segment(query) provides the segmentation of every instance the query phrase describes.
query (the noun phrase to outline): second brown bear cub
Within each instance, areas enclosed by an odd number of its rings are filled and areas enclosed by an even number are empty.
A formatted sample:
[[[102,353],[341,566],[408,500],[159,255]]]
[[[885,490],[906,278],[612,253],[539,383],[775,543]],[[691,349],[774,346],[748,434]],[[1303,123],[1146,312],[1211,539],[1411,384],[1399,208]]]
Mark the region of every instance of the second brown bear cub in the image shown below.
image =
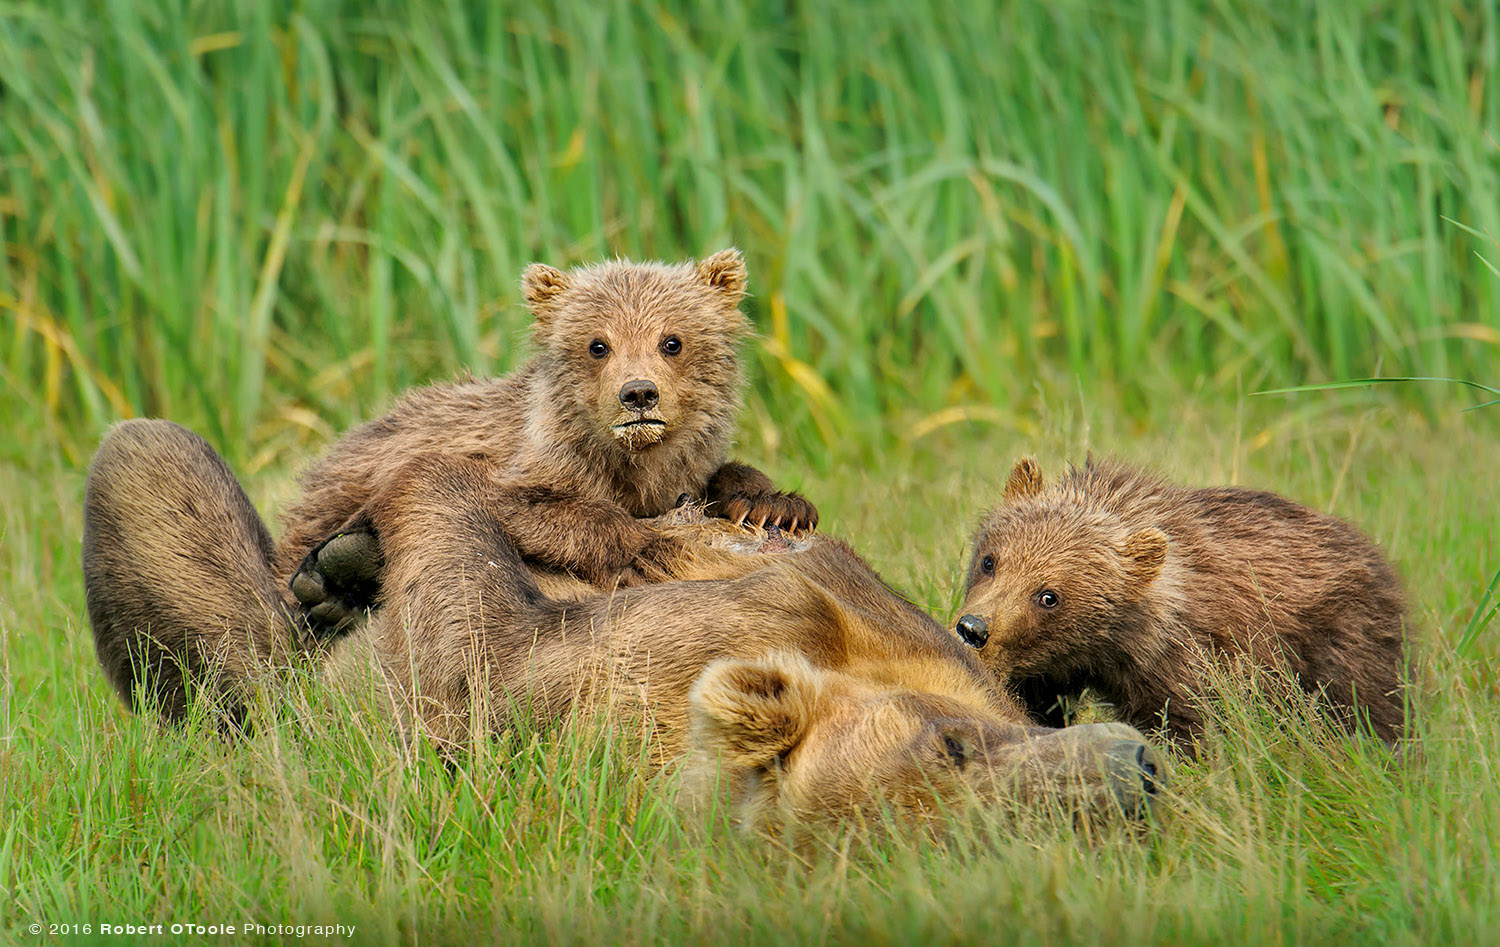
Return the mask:
[[[1060,726],[1059,699],[1088,687],[1114,706],[1121,719],[1145,730],[1163,725],[1176,742],[1189,745],[1202,731],[1201,697],[1210,663],[1231,656],[1289,670],[1308,692],[1320,692],[1346,726],[1359,717],[1387,743],[1399,739],[1405,721],[1399,674],[1403,666],[1403,597],[1398,579],[1375,545],[1354,526],[1269,493],[1238,488],[1186,489],[1121,464],[1091,462],[1046,486],[1035,462],[1026,458],[1013,467],[1000,505],[989,514],[977,535],[958,632],[1036,717]]]
[[[799,495],[779,493],[763,472],[725,459],[741,404],[742,376],[737,350],[749,327],[739,308],[748,276],[740,252],[730,248],[697,263],[671,265],[610,262],[565,272],[537,263],[523,273],[523,295],[532,313],[537,355],[507,377],[426,387],[407,395],[386,415],[351,432],[302,477],[303,497],[283,513],[283,533],[276,552],[276,574],[287,581],[316,630],[333,630],[371,603],[379,587],[379,544],[367,526],[370,508],[396,480],[432,465],[411,465],[418,458],[448,457],[488,462],[507,502],[491,511],[498,526],[531,562],[605,587],[649,576],[669,550],[640,518],[661,515],[685,497],[706,502],[712,514],[796,531],[816,526],[817,510]]]

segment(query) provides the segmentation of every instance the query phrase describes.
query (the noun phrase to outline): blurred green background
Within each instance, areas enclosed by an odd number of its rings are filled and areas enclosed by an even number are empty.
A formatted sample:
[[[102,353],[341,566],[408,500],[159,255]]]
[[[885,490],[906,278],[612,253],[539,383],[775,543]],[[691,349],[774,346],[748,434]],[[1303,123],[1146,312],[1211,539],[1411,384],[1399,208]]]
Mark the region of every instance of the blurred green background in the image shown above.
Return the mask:
[[[677,260],[736,243],[748,253],[758,329],[747,435],[762,448],[817,460],[835,440],[871,453],[957,422],[1025,429],[1043,390],[1108,391],[1129,414],[1175,394],[1231,398],[1262,388],[1371,374],[1463,375],[1492,381],[1499,337],[1500,99],[1496,4],[1173,0],[974,4],[957,2],[463,3],[72,0],[0,4],[0,395],[7,424],[39,431],[72,463],[82,462],[109,421],[132,414],[166,415],[201,430],[248,473],[302,457],[408,385],[461,371],[502,372],[525,355],[519,272],[532,259],[563,265],[615,255]],[[19,460],[39,439],[4,437],[0,448]]]

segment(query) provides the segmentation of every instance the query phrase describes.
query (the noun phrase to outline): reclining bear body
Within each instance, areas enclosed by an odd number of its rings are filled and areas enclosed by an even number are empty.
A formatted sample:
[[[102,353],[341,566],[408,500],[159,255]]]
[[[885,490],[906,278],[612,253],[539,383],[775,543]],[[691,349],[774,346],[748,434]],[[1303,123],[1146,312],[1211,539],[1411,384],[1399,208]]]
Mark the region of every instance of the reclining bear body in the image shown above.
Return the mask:
[[[900,815],[925,821],[970,798],[1054,804],[1102,814],[1140,811],[1161,783],[1161,758],[1128,725],[1108,724],[1051,731],[1031,725],[965,646],[919,609],[894,594],[846,545],[822,536],[789,540],[780,529],[747,531],[688,504],[645,526],[672,540],[666,581],[606,593],[575,578],[547,572],[545,588],[489,512],[510,500],[483,459],[430,457],[371,506],[371,521],[386,550],[385,604],[362,631],[292,660],[316,664],[330,686],[375,687],[376,705],[456,761],[472,741],[505,731],[522,712],[550,721],[603,704],[610,724],[650,735],[661,762],[686,767],[687,799],[724,802],[746,826]],[[192,690],[238,715],[248,692],[264,682],[271,693],[287,660],[276,633],[277,590],[268,535],[226,465],[202,439],[169,421],[136,420],[115,427],[98,450],[86,524],[86,587],[101,660],[142,669],[156,696],[182,702],[164,709],[183,714]],[[155,652],[147,628],[176,634],[176,654]]]

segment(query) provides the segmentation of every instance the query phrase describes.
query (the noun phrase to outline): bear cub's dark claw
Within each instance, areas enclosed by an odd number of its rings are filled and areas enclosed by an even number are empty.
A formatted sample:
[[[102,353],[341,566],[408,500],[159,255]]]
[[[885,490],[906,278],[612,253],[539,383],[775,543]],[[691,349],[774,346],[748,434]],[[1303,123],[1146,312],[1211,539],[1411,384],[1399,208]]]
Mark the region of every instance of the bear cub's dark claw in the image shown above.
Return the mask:
[[[795,535],[815,531],[818,521],[818,512],[815,506],[797,493],[773,493],[756,496],[736,496],[724,502],[722,516],[738,525],[751,525],[762,528],[774,527]]]

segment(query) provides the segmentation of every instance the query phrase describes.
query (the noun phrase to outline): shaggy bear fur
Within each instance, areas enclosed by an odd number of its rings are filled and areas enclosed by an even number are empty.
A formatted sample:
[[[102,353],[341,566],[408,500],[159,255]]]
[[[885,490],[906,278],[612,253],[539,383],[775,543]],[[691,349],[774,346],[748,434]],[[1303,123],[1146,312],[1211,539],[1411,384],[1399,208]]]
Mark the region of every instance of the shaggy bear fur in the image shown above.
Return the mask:
[[[1122,719],[1144,729],[1163,724],[1174,739],[1186,745],[1201,733],[1203,722],[1198,704],[1210,663],[1236,659],[1290,671],[1309,692],[1319,692],[1346,726],[1360,719],[1389,743],[1403,733],[1403,596],[1398,578],[1373,542],[1349,524],[1266,492],[1237,488],[1185,489],[1123,464],[1090,462],[1048,486],[1033,459],[1016,463],[999,506],[984,521],[974,545],[958,635],[980,650],[982,659],[1040,719],[1057,721],[1059,697],[1089,688],[1111,703]]]
[[[705,501],[713,515],[796,531],[814,529],[817,510],[799,495],[778,493],[768,477],[751,467],[724,461],[741,403],[742,378],[738,348],[749,327],[738,307],[748,277],[740,252],[729,248],[699,263],[668,265],[615,261],[565,272],[537,263],[526,269],[522,291],[534,318],[535,357],[507,377],[425,387],[408,394],[386,415],[351,432],[302,477],[303,495],[283,513],[275,566],[318,631],[335,631],[374,603],[379,588],[380,554],[364,506],[416,457],[431,455],[481,459],[509,500],[493,514],[530,561],[579,576],[596,585],[635,584],[658,573],[665,550],[638,518],[659,515],[686,497]]]
[[[738,306],[746,287],[746,268],[738,251],[729,248],[701,262],[670,265],[614,261],[565,273],[538,263],[525,270],[522,289],[535,321],[536,356],[508,377],[417,388],[384,416],[347,434],[302,477],[303,495],[284,512],[282,534],[272,553],[273,595],[255,588],[256,627],[237,624],[252,611],[249,601],[228,600],[222,588],[247,589],[253,584],[218,571],[239,566],[227,550],[272,542],[258,517],[224,522],[222,534],[183,535],[170,518],[158,523],[131,512],[137,508],[192,512],[200,498],[179,491],[190,481],[173,473],[192,469],[208,446],[196,440],[183,445],[192,455],[156,470],[137,461],[165,429],[128,422],[104,441],[90,468],[85,509],[85,568],[147,581],[147,572],[100,560],[126,554],[201,577],[197,583],[156,581],[185,595],[168,603],[156,592],[90,583],[91,595],[100,600],[108,629],[95,628],[105,669],[130,702],[137,683],[145,684],[169,712],[183,703],[177,668],[195,669],[201,659],[188,645],[225,631],[254,636],[258,653],[283,648],[313,650],[376,603],[381,586],[382,552],[366,508],[371,499],[422,467],[417,458],[462,458],[480,463],[505,501],[490,507],[491,526],[504,532],[532,565],[574,575],[603,588],[658,577],[672,549],[639,518],[661,514],[685,497],[701,500],[718,517],[802,532],[816,527],[817,510],[799,495],[778,493],[764,473],[724,459],[742,397],[738,347],[749,327]],[[137,622],[142,653],[106,650],[104,642],[132,640],[119,622]],[[293,618],[291,635],[270,632],[266,618]]]
[[[315,655],[331,683],[384,682],[389,711],[453,755],[473,738],[503,731],[520,711],[555,718],[605,702],[616,725],[653,734],[661,762],[683,761],[689,800],[718,799],[750,827],[847,818],[881,819],[886,811],[925,822],[973,797],[1104,813],[1141,810],[1161,783],[1161,760],[1134,729],[1115,723],[1051,732],[1031,725],[970,652],[927,615],[891,591],[847,546],[825,537],[789,538],[778,528],[747,531],[684,506],[649,524],[675,552],[662,566],[676,580],[605,594],[575,578],[548,572],[540,583],[491,512],[514,501],[486,459],[430,455],[370,502],[371,523],[386,549],[385,604],[366,629]],[[278,597],[266,532],[225,465],[200,438],[168,421],[136,421],[114,428],[98,452],[108,482],[91,491],[85,557],[90,615],[107,673],[128,694],[112,655],[171,658],[142,648],[148,630],[178,643],[178,653],[201,657],[188,676],[234,706],[254,679],[276,672],[281,657],[265,637]],[[205,600],[208,588],[223,602],[210,616],[176,608],[182,601]],[[164,682],[159,666],[139,666],[147,677]]]

